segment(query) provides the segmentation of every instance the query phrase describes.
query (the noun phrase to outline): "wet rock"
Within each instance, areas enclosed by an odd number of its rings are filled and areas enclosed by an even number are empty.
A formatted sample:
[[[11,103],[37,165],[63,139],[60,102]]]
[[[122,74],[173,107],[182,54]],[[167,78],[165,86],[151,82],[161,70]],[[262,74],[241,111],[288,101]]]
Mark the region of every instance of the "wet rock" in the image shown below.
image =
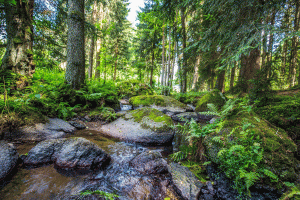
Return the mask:
[[[92,169],[101,167],[104,164],[110,160],[110,156],[103,151],[103,150],[93,143],[83,138],[68,138],[66,139],[54,139],[48,140],[41,142],[29,151],[28,156],[24,160],[24,164],[29,165],[39,165],[54,162],[55,166],[59,168],[66,169]]]
[[[109,136],[123,140],[129,142],[147,144],[156,145],[160,145],[164,144],[171,143],[174,135],[174,132],[171,126],[173,123],[172,119],[168,116],[157,110],[152,108],[142,108],[127,112],[124,116],[111,123],[105,125],[101,127],[100,131]]]
[[[150,151],[148,152],[144,152],[140,154],[130,161],[130,165],[138,171],[143,174],[158,174],[165,173],[168,171],[167,164],[166,160],[164,160],[160,152],[156,151]]]
[[[197,122],[200,122],[200,119],[199,119],[197,114],[194,112],[185,112],[183,113],[177,114],[172,116],[172,118],[174,121],[181,122],[191,121],[191,119],[193,119]]]
[[[180,165],[176,163],[172,163],[168,165],[168,170],[172,177],[173,182],[176,187],[183,197],[187,200],[195,200],[197,199],[201,189],[204,186],[188,168]]]
[[[72,126],[67,122],[61,119],[55,118],[49,118],[49,121],[46,123],[40,123],[30,126],[25,126],[11,133],[6,134],[7,137],[20,141],[25,142],[33,142],[33,141],[37,142],[49,139],[55,139],[64,137],[67,133],[73,133],[76,129],[76,128]]]
[[[15,167],[17,164],[18,159],[19,155],[17,152],[15,147],[14,146],[3,141],[0,141],[0,180],[4,179]]]
[[[168,96],[158,95],[141,95],[143,96],[138,96],[130,98],[129,102],[134,108],[135,109],[143,107],[150,107],[158,110],[170,116],[181,113],[191,111],[192,113],[193,109],[192,108]]]
[[[70,124],[76,128],[76,129],[81,130],[85,129],[86,127],[86,126],[78,122],[74,121],[69,121],[69,125]]]

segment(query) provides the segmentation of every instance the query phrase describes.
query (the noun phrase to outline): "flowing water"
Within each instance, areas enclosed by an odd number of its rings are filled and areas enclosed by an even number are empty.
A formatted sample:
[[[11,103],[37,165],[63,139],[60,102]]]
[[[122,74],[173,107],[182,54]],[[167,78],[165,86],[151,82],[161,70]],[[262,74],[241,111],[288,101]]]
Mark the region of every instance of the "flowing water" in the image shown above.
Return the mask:
[[[172,147],[146,147],[139,145],[122,142],[115,139],[104,137],[101,133],[94,130],[81,130],[67,137],[83,137],[96,144],[108,153],[111,157],[112,161],[108,168],[103,171],[95,172],[97,173],[85,172],[85,173],[65,171],[55,169],[53,165],[46,165],[41,167],[28,169],[24,168],[20,168],[10,181],[1,190],[0,199],[10,200],[25,199],[33,200],[36,199],[64,199],[63,196],[69,196],[78,194],[89,185],[91,185],[90,181],[87,185],[87,180],[93,176],[97,183],[101,182],[103,184],[96,187],[111,192],[116,191],[123,191],[127,190],[126,185],[132,183],[132,179],[141,178],[131,173],[133,173],[128,164],[131,159],[142,152],[149,150],[153,150],[160,151],[165,158],[172,152]],[[20,155],[28,153],[29,150],[37,144],[23,144],[16,147]],[[141,186],[139,190],[144,189]],[[143,191],[138,191],[142,193]],[[129,199],[125,197],[124,199]]]

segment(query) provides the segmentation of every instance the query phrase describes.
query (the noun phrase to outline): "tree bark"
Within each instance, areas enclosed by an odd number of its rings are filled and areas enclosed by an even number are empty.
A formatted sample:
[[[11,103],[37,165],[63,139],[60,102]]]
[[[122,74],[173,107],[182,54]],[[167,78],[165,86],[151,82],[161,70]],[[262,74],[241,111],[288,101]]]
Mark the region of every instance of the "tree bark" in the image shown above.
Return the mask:
[[[68,25],[67,60],[67,65],[65,77],[68,84],[70,84],[74,89],[78,89],[84,84],[85,78],[85,39],[84,24],[85,20],[84,11],[84,0],[68,0],[69,9],[68,12]]]
[[[186,24],[185,20],[186,16],[185,11],[185,7],[182,7],[181,10],[181,17],[182,33],[183,53],[183,64],[181,68],[182,72],[182,86],[181,91],[182,93],[186,93],[187,89],[187,57],[185,51],[185,50],[187,46],[186,41],[187,41],[186,30]]]
[[[89,62],[88,77],[90,81],[92,79],[93,71],[94,56],[95,42],[96,38],[95,35],[95,31],[96,30],[92,31],[91,42],[89,58]],[[94,6],[91,17],[91,24],[94,25],[95,23],[97,11],[97,1],[94,1]]]
[[[114,74],[113,79],[115,82],[117,73],[118,57],[118,52],[119,54],[118,49],[118,40],[117,43],[115,53],[115,59]]]
[[[253,89],[253,84],[249,82],[249,80],[257,78],[255,77],[260,68],[260,52],[258,48],[257,48],[253,50],[247,55],[242,55],[241,62],[241,67],[240,72],[239,83],[238,83],[242,92],[249,92],[252,87]]]
[[[215,88],[216,89],[220,90],[223,94],[224,92],[224,88],[225,74],[225,70],[221,70],[218,75],[217,78]]]
[[[195,64],[194,70],[194,74],[193,79],[192,88],[191,88],[194,92],[196,88],[196,86],[197,82],[198,84],[199,73],[199,69],[200,61],[201,57],[199,53],[197,60]]]
[[[163,23],[163,30],[162,28],[163,34],[163,39],[162,43],[163,41],[162,52],[162,67],[161,72],[162,70],[161,79],[161,85],[164,86],[165,66],[165,27]]]
[[[292,74],[291,78],[290,87],[292,87],[295,85],[296,81],[296,69],[298,54],[298,41],[299,36],[297,35],[295,35],[292,40],[291,58],[291,70]],[[294,32],[298,32],[299,30],[299,10],[300,2],[297,0],[295,4],[296,4],[295,11],[294,28]],[[299,79],[297,80],[300,80],[300,76],[299,74]],[[299,82],[298,83],[299,85]]]
[[[9,4],[5,4],[6,25],[7,37],[7,41],[6,52],[2,60],[1,70],[11,70],[18,74],[31,77],[35,71],[35,66],[33,62],[33,54],[32,50],[33,42],[33,25],[32,27],[33,18],[34,0],[29,0],[25,2],[21,0],[17,0],[15,6]]]
[[[237,63],[235,60],[234,66],[235,67],[231,68],[230,81],[230,90],[232,90],[234,85],[235,71]]]

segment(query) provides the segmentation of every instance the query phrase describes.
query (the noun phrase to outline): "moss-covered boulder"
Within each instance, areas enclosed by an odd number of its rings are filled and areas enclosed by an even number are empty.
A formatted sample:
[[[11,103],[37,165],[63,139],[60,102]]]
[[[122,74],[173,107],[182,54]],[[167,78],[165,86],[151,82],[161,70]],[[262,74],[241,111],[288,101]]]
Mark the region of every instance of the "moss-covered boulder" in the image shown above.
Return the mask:
[[[143,95],[152,95],[154,94],[154,90],[148,85],[137,80],[128,80],[120,82],[117,85],[118,96],[129,98],[134,96]]]
[[[109,122],[115,120],[117,118],[116,113],[113,108],[107,107],[100,107],[92,110],[86,111],[85,111],[79,114],[79,116],[83,118],[83,120],[90,121],[104,121]]]
[[[172,115],[188,111],[192,111],[193,110],[186,105],[182,103],[171,97],[162,95],[141,95],[143,96],[138,96],[130,98],[129,102],[134,108],[149,107],[154,108],[163,112],[167,114],[168,115],[172,116]]]
[[[215,105],[220,108],[225,104],[226,99],[220,91],[216,89],[206,94],[197,102],[195,111],[200,112],[202,112],[207,111],[207,104],[210,103],[211,103]]]
[[[104,134],[130,142],[148,144],[157,144],[159,145],[169,143],[173,140],[173,129],[170,127],[174,124],[171,118],[160,111],[152,108],[141,108],[131,111],[127,112],[127,113],[115,121],[111,123],[102,126],[101,130]]]
[[[231,149],[226,153],[229,153],[228,158],[233,157],[240,158],[240,160],[249,160],[259,156],[259,152],[262,152],[262,158],[260,162],[247,167],[255,170],[257,169],[256,164],[262,169],[266,169],[274,173],[280,179],[277,183],[290,182],[294,182],[299,176],[299,161],[294,157],[294,153],[298,150],[295,144],[283,129],[281,129],[272,125],[267,121],[261,119],[254,113],[243,112],[229,117],[219,124],[219,130],[211,133],[205,137],[204,142],[207,157],[214,162],[222,165],[226,161],[221,161],[220,158],[223,152],[219,153],[221,149]],[[269,175],[265,174],[264,178],[261,183],[274,186],[276,183],[272,182]],[[237,147],[236,150],[229,148],[235,145]],[[253,154],[248,158],[245,157],[250,155],[250,150]],[[236,127],[238,127],[235,131],[231,131]],[[230,165],[229,161],[228,161],[226,165]],[[248,152],[240,153],[245,150]]]

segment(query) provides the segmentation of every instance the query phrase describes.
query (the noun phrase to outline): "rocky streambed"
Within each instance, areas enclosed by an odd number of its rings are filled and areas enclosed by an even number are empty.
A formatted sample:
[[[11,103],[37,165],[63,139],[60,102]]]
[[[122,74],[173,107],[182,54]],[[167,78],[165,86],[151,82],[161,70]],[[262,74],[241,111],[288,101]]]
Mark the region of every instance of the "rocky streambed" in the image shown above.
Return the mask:
[[[87,191],[102,191],[119,195],[117,199],[126,200],[137,199],[135,200],[150,199],[159,200],[163,199],[184,200],[236,199],[241,198],[231,187],[232,183],[221,173],[217,171],[215,166],[211,165],[206,168],[211,180],[202,184],[189,169],[169,160],[168,156],[172,153],[178,139],[174,133],[169,127],[174,121],[170,120],[197,118],[196,114],[184,109],[173,109],[169,111],[165,109],[144,108],[123,113],[119,119],[114,122],[104,125],[99,122],[70,122],[73,126],[59,119],[49,119],[48,124],[40,124],[22,129],[6,135],[7,142],[0,142],[0,170],[1,180],[0,185],[1,199],[87,199],[106,199],[95,194],[84,195],[80,194]],[[281,192],[258,186],[253,189],[251,200],[280,199]],[[202,120],[211,120],[210,116],[204,116]],[[14,140],[7,140],[14,137]]]

